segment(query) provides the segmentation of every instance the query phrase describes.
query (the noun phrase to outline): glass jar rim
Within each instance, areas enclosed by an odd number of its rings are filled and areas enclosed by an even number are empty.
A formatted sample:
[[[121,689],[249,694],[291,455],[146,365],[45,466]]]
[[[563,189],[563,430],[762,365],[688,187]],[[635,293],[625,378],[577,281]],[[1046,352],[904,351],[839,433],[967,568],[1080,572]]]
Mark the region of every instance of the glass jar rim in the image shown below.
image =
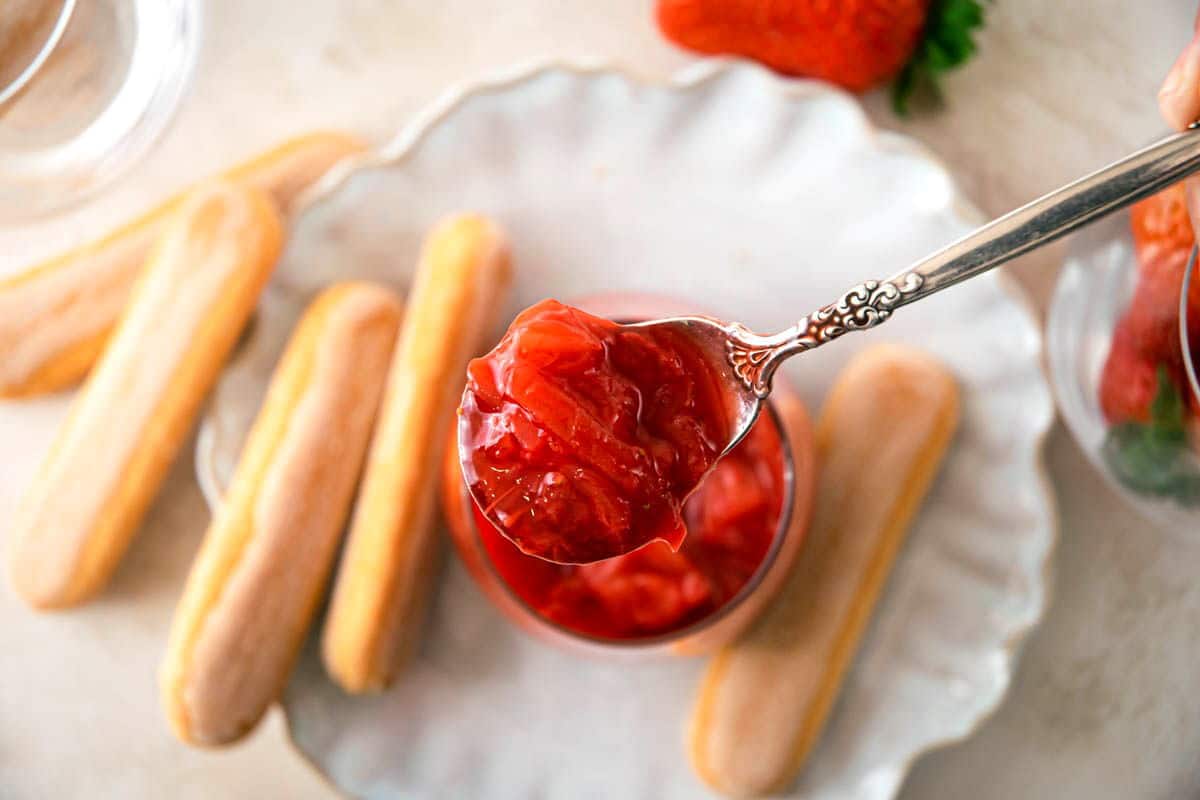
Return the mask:
[[[1184,368],[1194,401],[1200,406],[1200,378],[1198,378],[1198,368],[1192,349],[1189,333],[1189,298],[1190,288],[1193,281],[1199,247],[1195,243],[1191,249],[1186,267],[1183,273],[1179,304],[1179,330]]]

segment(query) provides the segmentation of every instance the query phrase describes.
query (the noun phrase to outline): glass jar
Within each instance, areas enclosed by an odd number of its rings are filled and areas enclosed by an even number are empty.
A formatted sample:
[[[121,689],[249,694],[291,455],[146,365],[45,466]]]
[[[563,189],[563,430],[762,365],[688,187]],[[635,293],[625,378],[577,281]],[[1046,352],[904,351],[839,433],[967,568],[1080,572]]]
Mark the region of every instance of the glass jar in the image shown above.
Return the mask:
[[[455,546],[468,569],[490,600],[515,624],[540,639],[578,651],[597,654],[662,654],[693,655],[706,653],[732,641],[747,627],[777,592],[794,561],[807,528],[811,508],[814,480],[812,430],[805,408],[781,375],[758,426],[772,426],[756,433],[765,442],[769,436],[776,436],[780,455],[778,512],[772,535],[764,555],[742,585],[720,604],[674,627],[648,635],[605,635],[586,631],[544,615],[504,575],[513,575],[511,559],[532,559],[534,569],[553,570],[560,569],[520,553],[491,529],[493,549],[499,541],[513,553],[503,557],[508,564],[500,565],[481,534],[480,521],[462,478],[454,430],[446,451],[442,484],[443,506]],[[604,295],[571,303],[591,313],[627,322],[690,312],[677,302],[643,295]]]
[[[190,80],[199,47],[200,0],[6,0],[0,3],[0,225],[35,219],[85,200],[132,167],[162,135],[174,116]],[[3,48],[12,41],[22,45]]]

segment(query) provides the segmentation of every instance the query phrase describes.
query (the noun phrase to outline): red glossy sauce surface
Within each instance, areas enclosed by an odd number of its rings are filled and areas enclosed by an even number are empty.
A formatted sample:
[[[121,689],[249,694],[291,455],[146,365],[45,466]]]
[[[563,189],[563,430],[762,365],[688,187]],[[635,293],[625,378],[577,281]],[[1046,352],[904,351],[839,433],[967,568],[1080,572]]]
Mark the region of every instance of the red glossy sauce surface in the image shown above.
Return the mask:
[[[686,335],[630,329],[548,299],[520,313],[493,352],[470,363],[459,421],[460,458],[469,487],[489,518],[522,552],[559,563],[584,564],[622,555],[659,539],[678,549],[686,533],[681,511],[683,501],[709,470],[730,437],[726,393],[715,370]]]
[[[556,564],[522,553],[472,505],[477,530],[485,550],[501,578],[536,613],[571,630],[605,638],[637,638],[667,633],[698,621],[722,607],[740,591],[765,558],[779,525],[785,490],[783,454],[779,432],[773,420],[765,415],[731,453],[719,461],[683,506],[687,535],[678,551],[659,541],[613,559],[582,565]]]

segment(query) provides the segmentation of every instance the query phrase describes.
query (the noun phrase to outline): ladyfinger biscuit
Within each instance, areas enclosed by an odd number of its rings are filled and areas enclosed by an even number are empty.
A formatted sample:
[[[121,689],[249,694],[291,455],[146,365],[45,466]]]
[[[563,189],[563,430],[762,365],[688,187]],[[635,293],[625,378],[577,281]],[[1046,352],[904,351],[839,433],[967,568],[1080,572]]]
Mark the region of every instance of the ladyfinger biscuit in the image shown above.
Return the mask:
[[[510,279],[510,257],[506,238],[498,226],[481,216],[458,216],[442,222],[429,235],[421,256],[388,379],[388,383],[323,634],[323,659],[328,673],[345,691],[360,692],[384,688],[414,646],[436,562],[437,533],[433,523],[439,459],[463,384],[467,361],[477,350]]]
[[[695,770],[712,787],[731,796],[754,797],[781,790],[794,780],[821,731],[909,524],[930,487],[957,425],[959,410],[958,388],[946,368],[929,356],[905,347],[885,345],[867,351],[853,359],[837,380],[827,400],[816,429],[818,484],[814,521],[805,544],[779,597],[741,640],[714,656],[703,680],[689,729],[689,754]]]
[[[225,502],[215,516],[194,563],[174,620],[160,678],[164,706],[173,729],[183,741],[201,745],[228,745],[252,729],[285,686],[330,573],[364,459],[401,316],[401,303],[389,289],[365,283],[346,283],[325,290],[303,316],[275,373],[264,403],[247,440]]]
[[[812,517],[817,472],[813,422],[803,401],[786,385],[785,381],[776,377],[771,402],[781,422],[780,432],[786,436],[791,458],[792,478],[792,505],[787,530],[766,572],[750,594],[732,608],[724,608],[719,616],[693,633],[674,642],[671,646],[672,653],[682,656],[708,655],[735,639],[758,618],[781,590],[791,571],[798,555],[802,551]]]
[[[95,362],[128,299],[132,287],[150,249],[166,223],[183,201],[182,193],[103,238],[81,246],[25,272],[0,281],[0,398],[28,397],[60,390],[79,382]],[[321,132],[295,138],[258,157],[229,170],[221,176],[233,181],[248,183],[268,192],[285,212],[299,192],[323,175],[336,162],[365,148],[360,141],[346,134]]]
[[[282,225],[269,197],[259,190],[223,181],[200,188],[183,202],[152,251],[112,339],[80,393],[19,510],[12,529],[10,564],[13,586],[26,601],[37,608],[61,608],[82,602],[104,587],[158,489],[203,400],[254,307],[282,246]]]

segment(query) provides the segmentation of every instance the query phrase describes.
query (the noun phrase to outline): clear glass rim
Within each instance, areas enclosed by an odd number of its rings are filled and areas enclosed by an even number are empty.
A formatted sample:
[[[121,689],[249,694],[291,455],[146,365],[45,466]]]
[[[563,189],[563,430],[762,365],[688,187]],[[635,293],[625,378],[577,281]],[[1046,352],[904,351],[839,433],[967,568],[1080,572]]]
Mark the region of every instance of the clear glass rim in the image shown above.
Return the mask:
[[[1193,245],[1183,274],[1179,305],[1179,329],[1183,361],[1185,371],[1195,403],[1200,407],[1200,384],[1190,342],[1188,322],[1190,286],[1192,282],[1197,260],[1197,256],[1200,246]]]

